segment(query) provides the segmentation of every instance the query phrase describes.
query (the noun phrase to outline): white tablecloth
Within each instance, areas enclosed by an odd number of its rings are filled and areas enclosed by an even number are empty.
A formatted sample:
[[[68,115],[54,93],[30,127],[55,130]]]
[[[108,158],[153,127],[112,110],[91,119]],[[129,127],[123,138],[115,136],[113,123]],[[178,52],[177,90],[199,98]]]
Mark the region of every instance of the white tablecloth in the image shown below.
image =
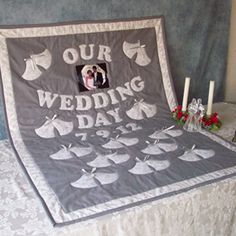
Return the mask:
[[[236,104],[224,103],[217,103],[213,105],[213,112],[218,112],[219,115],[221,120],[223,121],[223,124],[220,130],[215,133],[221,136],[230,141],[231,141],[233,137],[236,130]]]
[[[64,235],[68,236],[72,235],[81,236],[149,236],[161,235],[190,236],[221,236],[236,235],[236,177],[231,178],[170,197],[149,203],[117,213],[81,223],[74,224],[60,228],[53,228],[45,213],[41,204],[35,195],[25,176],[17,162],[13,152],[10,147],[9,143],[6,141],[0,141],[0,171],[1,175],[0,184],[0,236],[28,236],[37,236],[46,235],[53,236]],[[234,113],[234,117],[236,117],[236,106],[221,104],[214,105],[214,109],[219,112],[222,118],[224,125],[218,134],[224,135],[231,139],[234,132],[236,122],[227,112]],[[233,119],[231,125],[227,123],[229,119]],[[224,113],[222,113],[223,108],[228,111]]]

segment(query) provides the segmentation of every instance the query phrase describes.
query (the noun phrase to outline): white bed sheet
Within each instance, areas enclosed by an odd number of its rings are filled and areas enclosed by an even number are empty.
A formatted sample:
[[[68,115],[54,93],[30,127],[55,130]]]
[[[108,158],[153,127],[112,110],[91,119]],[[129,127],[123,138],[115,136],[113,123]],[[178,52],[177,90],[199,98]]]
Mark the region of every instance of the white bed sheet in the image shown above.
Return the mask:
[[[74,224],[60,228],[54,228],[47,217],[43,208],[28,182],[23,172],[17,162],[13,152],[10,147],[9,141],[0,141],[0,171],[1,175],[0,184],[0,195],[1,199],[0,210],[0,236],[13,236],[26,235],[35,236],[47,235],[51,236],[57,235],[95,236],[129,236],[170,235],[180,236],[208,235],[221,236],[236,235],[236,177],[231,178],[180,194],[136,207],[117,213],[98,218],[81,223]]]

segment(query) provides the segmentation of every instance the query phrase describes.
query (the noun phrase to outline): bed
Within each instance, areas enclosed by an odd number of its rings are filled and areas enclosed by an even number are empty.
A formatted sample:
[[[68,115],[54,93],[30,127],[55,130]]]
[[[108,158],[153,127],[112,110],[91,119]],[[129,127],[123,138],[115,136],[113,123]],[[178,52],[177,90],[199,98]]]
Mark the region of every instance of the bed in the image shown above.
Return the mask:
[[[234,234],[236,151],[236,146],[207,131],[189,133],[177,126],[171,117],[171,111],[177,106],[168,60],[164,30],[164,19],[159,17],[141,19],[105,22],[95,22],[0,29],[0,62],[2,82],[2,90],[9,141],[1,141],[1,168],[4,172],[2,197],[3,201],[2,212],[3,235],[86,235],[210,235],[227,235]]]

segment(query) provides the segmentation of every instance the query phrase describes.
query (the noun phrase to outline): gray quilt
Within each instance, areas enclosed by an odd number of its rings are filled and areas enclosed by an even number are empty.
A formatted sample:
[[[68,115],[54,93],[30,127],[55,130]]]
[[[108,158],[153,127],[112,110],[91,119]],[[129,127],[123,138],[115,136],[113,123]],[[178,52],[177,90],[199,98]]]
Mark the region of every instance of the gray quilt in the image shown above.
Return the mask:
[[[236,173],[236,147],[207,132],[195,133],[188,133],[175,125],[170,112],[176,105],[176,101],[170,73],[165,45],[163,18],[149,18],[123,21],[79,23],[7,29],[0,29],[0,63],[2,75],[3,96],[5,103],[6,118],[10,138],[18,159],[54,225],[62,225],[95,217],[130,207],[152,200],[169,196],[232,175]]]

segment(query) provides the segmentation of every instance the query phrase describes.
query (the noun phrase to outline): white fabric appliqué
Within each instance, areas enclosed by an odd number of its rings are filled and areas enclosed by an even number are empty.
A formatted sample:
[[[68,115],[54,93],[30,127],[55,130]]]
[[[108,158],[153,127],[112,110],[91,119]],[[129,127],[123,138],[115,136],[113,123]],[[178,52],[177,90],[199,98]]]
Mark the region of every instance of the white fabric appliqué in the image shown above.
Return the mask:
[[[52,119],[46,117],[46,122],[40,127],[36,129],[35,128],[35,133],[39,136],[43,138],[54,138],[55,136],[54,129],[56,129],[59,133],[61,135],[66,135],[70,133],[73,129],[73,122],[64,121],[60,119],[57,118],[57,115],[54,115]]]
[[[135,102],[132,108],[131,109],[126,111],[127,116],[132,119],[135,120],[141,120],[146,118],[150,118],[154,116],[156,114],[157,110],[157,108],[155,104],[150,104],[143,101],[145,100],[141,99],[140,101],[135,100]]]
[[[154,132],[154,133],[149,136],[150,138],[155,139],[159,139],[157,140],[164,139],[169,139],[171,137],[177,137],[182,135],[183,133],[183,131],[179,129],[172,129],[176,126],[173,126],[175,125],[171,126],[167,128],[162,130],[158,130]]]
[[[129,43],[125,41],[123,43],[123,51],[126,56],[131,59],[132,58],[136,55],[135,62],[137,64],[141,66],[147,66],[151,61],[151,60],[148,56],[145,49],[146,45],[141,45],[139,40],[137,43]]]
[[[108,173],[98,172],[97,173],[96,168],[93,168],[91,172],[89,172],[82,168],[83,174],[77,181],[71,183],[71,187],[72,186],[76,188],[81,188],[83,189],[96,187],[100,185],[105,185],[110,184],[116,181],[119,177],[117,173]]]
[[[152,155],[157,155],[161,154],[165,152],[171,152],[177,150],[178,146],[176,143],[169,143],[159,142],[159,140],[155,140],[155,142],[153,143],[151,143],[148,141],[145,142],[149,145],[147,147],[141,150],[142,153]]]
[[[102,168],[103,167],[107,167],[111,165],[111,161],[115,163],[115,164],[119,164],[128,161],[130,157],[128,154],[117,154],[117,152],[114,153],[106,155],[103,155],[98,153],[96,158],[92,161],[88,163],[87,164],[92,167]]]
[[[40,70],[39,66],[45,69],[46,70],[51,66],[52,60],[52,56],[49,50],[47,49],[45,49],[42,53],[30,55],[30,58],[25,59],[26,67],[24,72],[22,76],[23,79],[31,81],[32,80],[34,80],[40,77],[40,76],[43,72]]]
[[[143,175],[152,173],[156,171],[160,171],[165,169],[169,167],[170,166],[170,162],[167,160],[157,160],[149,159],[149,156],[147,156],[143,159],[145,160],[140,160],[140,159],[136,157],[136,163],[134,167],[129,170],[130,173],[137,175]]]
[[[190,149],[185,151],[183,155],[179,156],[178,158],[184,161],[192,162],[196,161],[200,161],[204,159],[207,159],[213,157],[215,155],[215,151],[211,149],[197,149],[195,145],[192,145],[194,146]]]
[[[125,146],[132,146],[138,143],[139,141],[139,139],[137,138],[132,138],[120,137],[118,136],[120,135],[116,136],[116,138],[110,138],[110,142],[109,140],[106,144],[102,145],[104,148],[109,149],[116,149],[123,148]]]
[[[54,159],[55,160],[65,160],[73,158],[73,155],[70,153],[74,153],[77,157],[80,157],[85,156],[89,154],[94,150],[90,147],[76,147],[75,145],[73,148],[71,143],[67,148],[65,145],[61,145],[62,149],[57,152],[51,155],[50,154],[50,158]]]

